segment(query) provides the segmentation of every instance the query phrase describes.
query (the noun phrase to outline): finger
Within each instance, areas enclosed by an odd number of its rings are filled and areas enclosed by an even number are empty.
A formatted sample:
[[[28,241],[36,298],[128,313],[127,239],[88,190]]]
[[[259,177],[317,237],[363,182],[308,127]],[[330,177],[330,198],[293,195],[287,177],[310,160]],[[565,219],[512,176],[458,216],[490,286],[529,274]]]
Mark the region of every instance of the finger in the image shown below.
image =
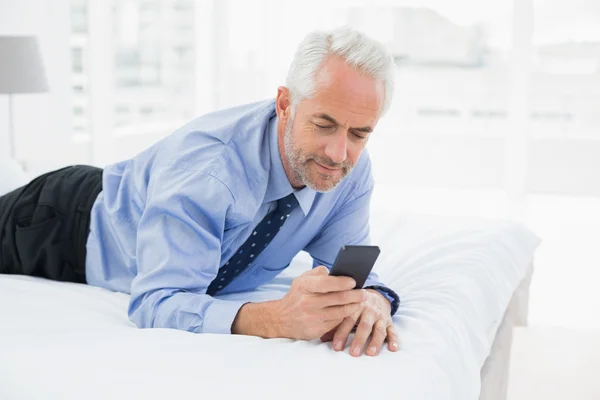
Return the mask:
[[[324,334],[320,339],[323,342],[328,342],[333,340],[337,327],[333,329]]]
[[[387,329],[387,333],[388,349],[391,351],[395,352],[399,350],[399,338],[396,331],[394,324],[390,324]]]
[[[373,326],[371,340],[368,346],[366,353],[370,356],[374,356],[378,354],[385,339],[387,334],[386,324],[384,320],[377,320]]]
[[[338,292],[325,293],[319,295],[319,300],[324,307],[354,303],[361,303],[367,300],[367,295],[366,291],[362,289],[356,290],[349,290]]]
[[[345,318],[343,322],[339,325],[333,337],[333,346],[334,350],[339,351],[343,350],[347,342],[349,336],[356,323],[358,316],[350,316]]]
[[[352,289],[355,287],[355,280],[349,277],[335,276],[307,276],[303,282],[305,290],[312,293],[324,293],[344,291]]]
[[[353,340],[350,349],[350,354],[356,357],[360,355],[368,338],[372,331],[374,323],[374,316],[370,312],[366,312],[361,315],[359,323]]]
[[[337,320],[341,321],[347,317],[361,310],[363,306],[361,303],[352,303],[350,304],[327,307],[323,309],[322,319],[326,321]]]
[[[328,332],[333,331],[342,323],[342,319],[335,319],[337,320],[332,320],[324,321],[323,330],[324,333],[323,336],[327,335]]]

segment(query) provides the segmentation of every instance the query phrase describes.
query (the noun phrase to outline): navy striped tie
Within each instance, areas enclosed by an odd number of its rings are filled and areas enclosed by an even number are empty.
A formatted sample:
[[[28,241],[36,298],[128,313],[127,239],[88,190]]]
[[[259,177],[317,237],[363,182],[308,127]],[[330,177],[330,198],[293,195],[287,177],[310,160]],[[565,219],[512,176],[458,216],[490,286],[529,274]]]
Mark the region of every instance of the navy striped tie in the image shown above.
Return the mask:
[[[293,193],[277,201],[276,209],[268,214],[255,228],[247,240],[227,262],[220,268],[216,277],[211,283],[207,290],[207,294],[214,295],[224,288],[255,260],[258,256],[268,245],[281,228],[293,210],[298,206],[298,202]]]

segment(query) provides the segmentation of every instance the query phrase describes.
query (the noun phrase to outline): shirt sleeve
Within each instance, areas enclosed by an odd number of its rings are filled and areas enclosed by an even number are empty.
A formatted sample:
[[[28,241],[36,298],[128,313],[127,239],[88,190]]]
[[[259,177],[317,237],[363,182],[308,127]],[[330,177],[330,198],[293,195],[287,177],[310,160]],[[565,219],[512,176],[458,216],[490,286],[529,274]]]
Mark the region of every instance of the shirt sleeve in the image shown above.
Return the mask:
[[[313,268],[322,264],[330,270],[341,247],[345,245],[370,245],[369,228],[370,202],[373,186],[371,182],[367,190],[345,202],[341,207],[336,210],[315,238],[303,249],[308,252],[313,259]],[[363,287],[377,290],[387,298],[391,304],[392,316],[397,311],[400,301],[399,297],[394,291],[383,284],[375,271],[371,271]]]
[[[232,194],[224,184],[212,175],[185,170],[163,170],[150,175],[145,207],[138,225],[137,238],[137,273],[132,283],[131,296],[128,312],[130,318],[139,328],[171,328],[197,333],[231,333],[231,325],[244,301],[227,301],[214,298],[206,294],[208,286],[217,274],[220,264],[222,242],[227,212],[234,202]]]

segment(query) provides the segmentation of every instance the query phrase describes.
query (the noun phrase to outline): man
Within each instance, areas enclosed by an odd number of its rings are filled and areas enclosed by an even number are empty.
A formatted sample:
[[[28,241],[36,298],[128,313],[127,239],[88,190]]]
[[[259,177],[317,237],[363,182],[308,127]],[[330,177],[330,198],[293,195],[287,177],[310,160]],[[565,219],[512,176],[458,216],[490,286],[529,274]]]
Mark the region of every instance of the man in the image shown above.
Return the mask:
[[[392,95],[392,62],[380,44],[347,27],[328,33],[312,33],[300,44],[290,69],[286,86],[278,89],[276,99],[222,110],[197,118],[132,159],[100,169],[78,165],[48,173],[0,199],[0,272],[32,275],[65,281],[81,282],[131,294],[128,317],[141,328],[173,328],[199,333],[229,333],[271,337],[332,340],[335,351],[343,349],[353,328],[357,329],[349,353],[358,357],[367,344],[367,355],[378,355],[387,338],[389,351],[397,351],[398,339],[391,317],[398,307],[399,297],[371,274],[363,289],[355,290],[352,278],[328,276],[328,271],[342,245],[369,243],[369,203],[374,184],[368,154],[363,150],[382,113],[386,110]],[[277,276],[302,249],[313,256],[315,268],[294,279],[288,293],[280,299],[268,301],[227,301],[217,296],[251,290]]]

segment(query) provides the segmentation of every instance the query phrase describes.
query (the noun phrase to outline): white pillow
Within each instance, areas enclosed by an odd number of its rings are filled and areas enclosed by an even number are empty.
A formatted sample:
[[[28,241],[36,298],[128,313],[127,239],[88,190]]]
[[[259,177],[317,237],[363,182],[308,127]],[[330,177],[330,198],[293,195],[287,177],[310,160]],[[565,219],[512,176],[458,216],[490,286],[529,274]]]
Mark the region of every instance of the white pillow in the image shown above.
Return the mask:
[[[490,351],[497,330],[514,292],[532,266],[535,251],[541,240],[525,226],[510,221],[468,217],[448,217],[425,215],[394,215],[380,207],[372,216],[372,243],[380,246],[381,253],[375,268],[383,281],[397,292],[401,299],[401,305],[395,319],[403,333],[403,344],[421,355],[435,358],[450,375],[459,373],[450,367],[458,363],[469,365],[474,379]],[[460,382],[459,375],[451,377],[450,382]],[[433,340],[434,332],[438,334],[441,340]]]
[[[491,349],[495,335],[513,294],[531,267],[535,251],[541,240],[525,226],[510,221],[470,217],[454,217],[400,213],[383,204],[373,204],[371,219],[371,242],[381,248],[381,253],[374,268],[383,282],[398,293],[402,302],[394,320],[399,333],[402,350],[419,359],[432,360],[447,374],[452,398],[460,399],[477,398],[480,388],[469,383],[479,382],[481,369]],[[301,253],[287,270],[263,288],[284,293],[291,279],[311,267],[311,258],[305,253]]]

